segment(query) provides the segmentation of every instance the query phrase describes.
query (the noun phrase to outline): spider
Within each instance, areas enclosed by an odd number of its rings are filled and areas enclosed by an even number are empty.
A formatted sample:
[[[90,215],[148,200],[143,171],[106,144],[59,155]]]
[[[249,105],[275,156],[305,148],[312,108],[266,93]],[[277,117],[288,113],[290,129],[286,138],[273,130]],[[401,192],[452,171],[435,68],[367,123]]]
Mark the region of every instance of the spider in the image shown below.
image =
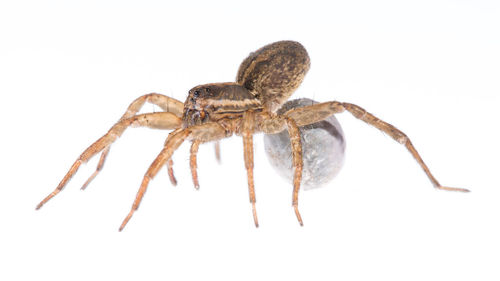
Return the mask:
[[[123,229],[139,206],[150,182],[156,175],[162,166],[166,164],[171,182],[176,183],[172,168],[172,154],[186,139],[192,142],[190,150],[190,165],[194,187],[199,188],[197,172],[197,154],[200,144],[215,141],[218,149],[218,140],[235,135],[243,137],[244,159],[247,176],[249,195],[255,227],[258,223],[253,175],[253,135],[257,133],[272,134],[287,130],[291,141],[293,170],[293,188],[292,205],[300,226],[304,224],[298,208],[298,198],[303,168],[301,139],[299,133],[299,127],[321,121],[331,115],[347,111],[357,118],[387,134],[395,140],[406,147],[424,171],[436,189],[467,192],[467,189],[442,186],[431,173],[408,137],[394,126],[376,117],[359,106],[350,103],[330,101],[292,109],[280,114],[276,112],[300,85],[310,67],[310,59],[306,50],[300,43],[293,41],[279,41],[265,46],[250,54],[240,65],[235,82],[215,83],[200,85],[189,90],[188,97],[184,103],[169,97],[154,93],[142,96],[133,101],[118,122],[105,134],[84,151],[74,163],[56,188],[37,205],[37,210],[62,190],[81,165],[100,152],[101,156],[95,171],[82,187],[83,190],[102,168],[112,144],[129,126],[171,130],[162,149],[145,174],[130,211],[121,224],[119,231]],[[163,112],[137,114],[146,101],[161,107]]]

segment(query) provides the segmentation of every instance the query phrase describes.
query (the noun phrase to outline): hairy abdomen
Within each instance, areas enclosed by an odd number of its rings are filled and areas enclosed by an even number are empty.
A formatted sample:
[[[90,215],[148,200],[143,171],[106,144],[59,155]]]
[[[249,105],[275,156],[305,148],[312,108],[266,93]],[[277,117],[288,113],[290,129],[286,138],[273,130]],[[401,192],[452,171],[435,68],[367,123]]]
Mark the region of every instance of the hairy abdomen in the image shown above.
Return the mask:
[[[247,89],[260,100],[266,109],[275,112],[292,94],[297,89],[301,83],[310,66],[310,59],[305,49],[300,43],[292,41],[280,41],[265,46],[249,55],[242,63],[239,68],[237,76],[237,83],[241,85]]]

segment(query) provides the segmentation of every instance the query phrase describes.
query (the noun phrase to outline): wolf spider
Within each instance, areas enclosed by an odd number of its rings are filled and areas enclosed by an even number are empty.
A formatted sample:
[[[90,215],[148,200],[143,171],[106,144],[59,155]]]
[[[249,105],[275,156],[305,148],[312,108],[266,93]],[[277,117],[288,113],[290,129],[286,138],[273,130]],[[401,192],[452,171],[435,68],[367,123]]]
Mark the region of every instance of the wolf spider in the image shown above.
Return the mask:
[[[236,82],[215,83],[196,86],[190,90],[185,103],[163,95],[153,93],[142,96],[132,102],[125,113],[115,125],[103,136],[86,149],[74,163],[55,190],[38,204],[37,209],[41,208],[45,203],[61,191],[82,164],[98,153],[102,152],[96,170],[85,183],[82,188],[83,190],[102,168],[112,143],[130,126],[141,126],[159,129],[173,130],[168,136],[162,150],[147,170],[130,211],[120,226],[120,232],[138,208],[150,181],[166,163],[171,181],[175,184],[172,167],[171,155],[186,140],[192,140],[190,152],[190,164],[194,186],[199,188],[196,162],[197,152],[200,144],[229,137],[235,134],[242,137],[244,148],[244,159],[247,176],[250,201],[252,205],[254,223],[258,228],[258,221],[255,206],[256,201],[253,177],[253,133],[276,134],[286,129],[290,137],[292,149],[292,160],[294,172],[292,205],[299,224],[304,225],[298,209],[298,196],[302,173],[302,148],[299,127],[320,121],[331,115],[347,111],[357,118],[377,128],[405,146],[422,168],[436,189],[467,192],[467,189],[442,186],[432,174],[406,135],[392,125],[379,119],[359,106],[353,104],[335,101],[325,102],[289,110],[280,115],[275,112],[279,109],[299,86],[310,67],[310,59],[305,49],[300,43],[292,41],[281,41],[267,45],[252,53],[243,61],[238,70]],[[137,114],[145,102],[150,102],[162,108],[163,112]]]

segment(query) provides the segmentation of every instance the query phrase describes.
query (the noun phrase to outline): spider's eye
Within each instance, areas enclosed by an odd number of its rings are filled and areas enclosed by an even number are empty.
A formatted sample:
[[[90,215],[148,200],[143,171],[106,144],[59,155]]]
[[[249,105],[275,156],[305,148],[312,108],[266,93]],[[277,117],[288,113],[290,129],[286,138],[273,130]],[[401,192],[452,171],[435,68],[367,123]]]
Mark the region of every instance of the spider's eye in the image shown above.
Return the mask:
[[[210,92],[210,88],[206,87],[208,88],[205,88],[205,90],[208,94]]]
[[[199,97],[200,93],[198,90],[196,90],[193,92],[193,96],[195,97]]]

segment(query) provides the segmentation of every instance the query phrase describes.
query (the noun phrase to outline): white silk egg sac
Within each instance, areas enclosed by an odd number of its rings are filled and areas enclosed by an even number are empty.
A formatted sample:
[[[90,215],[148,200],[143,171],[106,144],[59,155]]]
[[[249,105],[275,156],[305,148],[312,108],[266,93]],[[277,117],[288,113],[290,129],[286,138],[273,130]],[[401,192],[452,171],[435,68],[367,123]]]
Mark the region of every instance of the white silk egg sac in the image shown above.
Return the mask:
[[[334,178],[342,168],[344,162],[345,144],[345,139],[344,134],[340,125],[336,118],[332,115],[324,120],[316,123],[300,127],[303,161],[303,169],[301,187],[306,190],[323,186]],[[264,142],[266,154],[271,164],[280,176],[286,179],[288,182],[293,183],[292,151],[288,131],[285,130],[277,134],[268,134],[264,135]],[[282,114],[291,109],[311,105],[319,102],[304,98],[288,101],[278,110],[278,114]]]

